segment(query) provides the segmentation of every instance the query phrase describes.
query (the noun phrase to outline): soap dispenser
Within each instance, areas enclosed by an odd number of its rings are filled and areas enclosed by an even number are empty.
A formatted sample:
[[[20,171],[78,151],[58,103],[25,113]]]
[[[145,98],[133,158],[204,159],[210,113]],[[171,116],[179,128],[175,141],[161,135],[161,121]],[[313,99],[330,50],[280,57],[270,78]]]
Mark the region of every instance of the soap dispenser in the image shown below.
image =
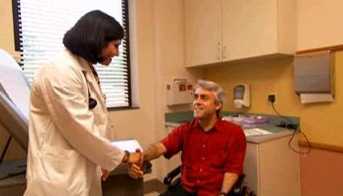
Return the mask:
[[[244,108],[250,107],[250,86],[247,84],[236,84],[233,90],[234,99],[233,102],[234,102],[234,106],[239,109],[246,107]]]

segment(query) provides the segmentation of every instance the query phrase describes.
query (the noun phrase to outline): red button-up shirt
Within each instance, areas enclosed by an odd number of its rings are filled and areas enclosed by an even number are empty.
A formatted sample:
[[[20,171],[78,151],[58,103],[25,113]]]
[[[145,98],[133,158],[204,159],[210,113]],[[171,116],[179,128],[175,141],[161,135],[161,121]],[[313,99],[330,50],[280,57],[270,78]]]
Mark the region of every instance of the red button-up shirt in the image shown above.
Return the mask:
[[[229,122],[218,119],[215,125],[210,131],[205,131],[200,127],[199,120],[195,119],[192,122],[184,124],[179,127],[174,129],[168,136],[161,141],[167,150],[165,157],[169,158],[182,150],[181,184],[187,191],[196,192],[198,196],[209,196],[216,195],[220,192],[225,172],[237,173],[239,176],[242,172],[246,148],[246,141],[245,136],[242,130],[239,126]]]

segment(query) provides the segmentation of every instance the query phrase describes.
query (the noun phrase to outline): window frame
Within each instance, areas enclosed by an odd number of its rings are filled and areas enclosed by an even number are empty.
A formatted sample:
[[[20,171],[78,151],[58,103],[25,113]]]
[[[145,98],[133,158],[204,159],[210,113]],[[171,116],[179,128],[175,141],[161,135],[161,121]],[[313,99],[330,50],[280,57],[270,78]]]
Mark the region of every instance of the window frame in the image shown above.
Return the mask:
[[[123,12],[123,28],[125,29],[126,51],[120,51],[122,52],[126,52],[126,58],[127,64],[126,68],[127,74],[127,84],[128,90],[127,94],[128,98],[128,106],[107,106],[108,111],[113,111],[131,109],[135,109],[139,108],[137,106],[133,106],[132,87],[132,77],[131,52],[132,48],[130,41],[130,37],[132,32],[130,32],[130,13],[131,9],[130,8],[130,3],[133,1],[127,0],[121,0],[121,2],[123,6],[124,11]],[[14,39],[15,51],[20,53],[20,58],[22,58],[22,54],[23,50],[21,49],[20,30],[21,23],[19,19],[20,19],[19,15],[20,11],[20,5],[19,0],[12,0],[13,23],[14,33]],[[19,60],[19,64],[22,68],[24,66]]]

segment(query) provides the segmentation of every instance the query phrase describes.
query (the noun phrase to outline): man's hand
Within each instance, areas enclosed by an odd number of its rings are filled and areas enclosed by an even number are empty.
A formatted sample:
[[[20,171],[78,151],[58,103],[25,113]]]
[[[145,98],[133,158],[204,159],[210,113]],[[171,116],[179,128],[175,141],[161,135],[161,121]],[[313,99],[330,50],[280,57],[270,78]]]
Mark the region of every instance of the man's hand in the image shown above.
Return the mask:
[[[142,167],[138,166],[140,165],[134,164],[130,164],[129,167],[128,172],[129,176],[135,179],[138,179],[143,177],[144,173],[142,170]]]
[[[149,161],[157,158],[164,154],[166,152],[166,148],[165,147],[162,143],[158,142],[160,143],[156,143],[149,146],[148,149],[144,150],[144,158],[142,153],[138,150],[138,151],[136,149],[136,154],[137,152],[141,153],[141,159],[139,163],[140,164],[135,163],[131,164],[129,164],[129,170],[128,172],[131,177],[135,179],[137,179],[143,177],[143,161]]]
[[[229,172],[225,172],[224,174],[224,178],[223,180],[221,192],[226,193],[228,193],[232,188],[238,179],[239,178],[238,174]]]

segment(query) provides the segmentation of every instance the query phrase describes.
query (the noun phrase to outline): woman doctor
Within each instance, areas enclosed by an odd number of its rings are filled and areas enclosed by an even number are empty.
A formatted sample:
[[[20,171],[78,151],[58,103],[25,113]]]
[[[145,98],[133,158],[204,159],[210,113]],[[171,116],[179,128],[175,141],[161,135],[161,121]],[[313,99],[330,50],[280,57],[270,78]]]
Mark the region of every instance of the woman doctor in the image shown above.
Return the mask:
[[[105,171],[111,171],[121,163],[130,163],[142,161],[141,153],[129,153],[112,146],[109,140],[105,138],[108,127],[108,113],[100,86],[98,77],[93,65],[97,63],[109,65],[113,56],[118,56],[118,48],[124,36],[124,31],[120,24],[112,17],[100,11],[91,11],[80,18],[77,22],[65,35],[63,41],[65,49],[62,53],[39,69],[32,84],[31,100],[29,124],[29,141],[27,173],[27,187],[24,196],[101,196],[101,168]]]

